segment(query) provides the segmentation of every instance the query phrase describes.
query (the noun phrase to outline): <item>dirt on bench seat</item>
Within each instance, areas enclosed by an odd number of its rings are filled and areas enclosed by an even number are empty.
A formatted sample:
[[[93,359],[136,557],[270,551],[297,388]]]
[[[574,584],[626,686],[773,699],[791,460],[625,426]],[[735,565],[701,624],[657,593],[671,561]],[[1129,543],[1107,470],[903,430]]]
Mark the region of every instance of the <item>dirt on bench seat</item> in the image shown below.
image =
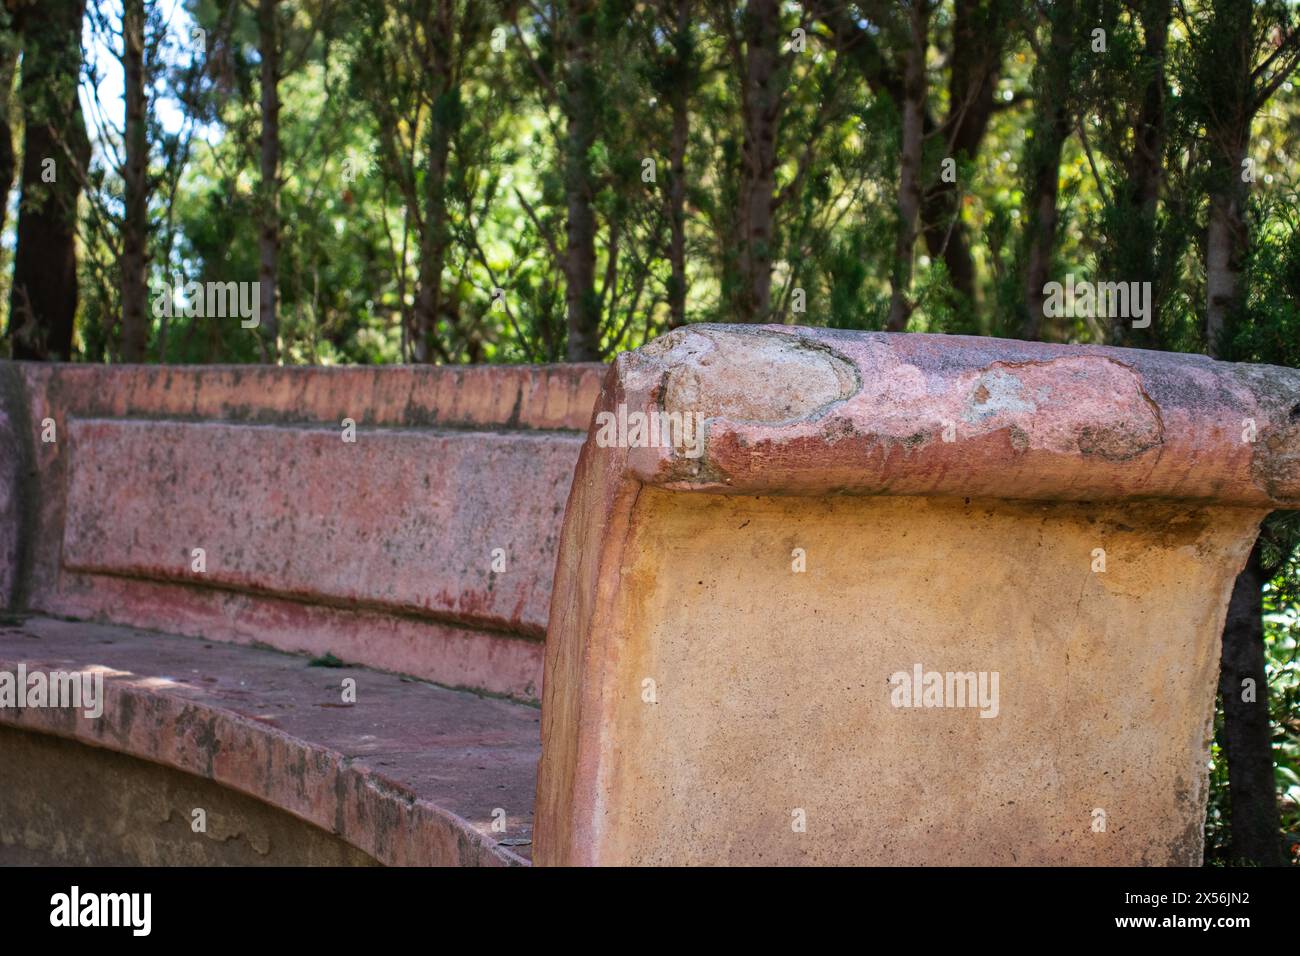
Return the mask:
[[[118,626],[32,616],[0,618],[0,696],[16,693],[20,699],[0,707],[0,764],[33,771],[32,761],[18,759],[35,745],[31,733],[61,738],[189,775],[261,802],[324,831],[348,845],[288,862],[373,860],[388,865],[519,865],[530,858],[540,711],[533,707],[341,663]],[[283,822],[270,825],[229,793],[213,807],[193,808],[195,788],[167,787],[184,806],[154,808],[174,823],[173,840],[227,840],[240,833],[262,851]],[[0,809],[0,844],[7,860],[47,858],[59,848],[24,845],[26,827]],[[51,769],[51,780],[97,779],[106,792],[81,794],[81,803],[112,805],[112,794],[139,765],[120,759],[108,774],[71,776]],[[71,682],[50,677],[60,672],[80,674],[86,694],[76,707],[50,706],[56,685],[69,697]],[[87,760],[82,748],[39,743],[44,760]],[[111,862],[131,862],[129,833],[107,850],[105,840],[92,841]],[[194,809],[205,809],[204,831],[195,826]],[[34,800],[42,788],[27,780]],[[195,863],[209,859],[196,849]]]

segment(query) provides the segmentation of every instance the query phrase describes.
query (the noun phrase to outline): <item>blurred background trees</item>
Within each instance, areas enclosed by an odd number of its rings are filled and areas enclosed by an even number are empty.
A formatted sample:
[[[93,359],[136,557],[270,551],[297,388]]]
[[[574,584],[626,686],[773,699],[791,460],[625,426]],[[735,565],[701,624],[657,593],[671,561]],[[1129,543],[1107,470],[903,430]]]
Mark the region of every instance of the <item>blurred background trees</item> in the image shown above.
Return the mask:
[[[402,0],[4,0],[0,19],[0,223],[0,357],[104,362],[446,363],[601,360],[691,321],[768,322],[987,335],[1201,352],[1230,360],[1300,365],[1299,9],[1295,0]],[[1300,837],[1300,721],[1295,654],[1300,618],[1300,522],[1273,515],[1238,585],[1227,627],[1206,856],[1217,862],[1293,862]],[[1150,282],[1151,323],[1045,309],[1046,282]],[[187,282],[258,282],[260,325],[158,307]],[[1261,680],[1270,693],[1260,705],[1240,701],[1241,679]]]

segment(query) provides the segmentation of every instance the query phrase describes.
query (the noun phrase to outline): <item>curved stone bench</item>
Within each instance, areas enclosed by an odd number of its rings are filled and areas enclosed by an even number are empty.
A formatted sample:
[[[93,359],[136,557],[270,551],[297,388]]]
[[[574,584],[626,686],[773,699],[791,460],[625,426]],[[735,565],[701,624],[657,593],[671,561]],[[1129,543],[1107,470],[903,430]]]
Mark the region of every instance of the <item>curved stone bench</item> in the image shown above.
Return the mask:
[[[0,673],[103,673],[102,716],[83,709],[0,707],[0,727],[67,739],[176,770],[282,810],[386,865],[505,865],[526,863],[530,852],[531,811],[539,743],[537,709],[359,668],[311,667],[305,657],[108,625],[34,617],[0,626]],[[77,856],[82,821],[61,819],[52,827],[29,826],[21,819],[0,820],[0,854],[25,850],[45,862],[103,862]],[[201,845],[257,829],[256,813],[165,804],[166,814],[184,821],[178,841]],[[15,765],[10,750],[0,746],[8,791],[21,783],[20,778],[56,769]],[[78,798],[98,826],[97,804],[108,800],[103,781],[91,776]],[[117,834],[120,847],[97,837],[98,853],[112,845],[114,859],[133,863],[132,834]],[[264,837],[259,851],[266,862],[281,862],[285,848]],[[151,780],[140,768],[129,768],[115,784]],[[191,814],[197,808],[207,815],[203,832],[191,831]],[[355,681],[355,703],[343,702],[343,680]],[[21,807],[23,817],[39,813],[39,806]],[[157,863],[158,851],[151,846],[148,861]]]
[[[105,714],[0,707],[0,752],[35,801],[58,785],[86,788],[86,818],[112,810],[90,766],[136,782],[168,826],[168,862],[250,859],[198,851],[222,841],[277,862],[507,864],[527,861],[535,768],[537,863],[1198,863],[1220,631],[1233,580],[1268,509],[1300,505],[1300,372],[1155,353],[937,336],[696,325],[619,358],[613,368],[417,369],[108,368],[0,363],[0,544],[0,672],[49,667],[106,674]],[[0,800],[0,849],[69,859],[67,794],[40,812]],[[211,782],[217,829],[209,840],[183,831],[197,782]],[[143,862],[139,841],[85,843],[83,858]],[[276,855],[276,840],[302,843],[298,856]],[[356,443],[339,438],[344,417],[356,421]]]
[[[723,863],[986,864],[1199,864],[1220,637],[1233,582],[1269,509],[1300,505],[1300,371],[1218,363],[1199,356],[924,335],[890,335],[773,327],[690,326],[618,358],[606,379],[567,507],[548,634],[535,855],[540,864]],[[674,423],[699,420],[701,434],[673,432]]]

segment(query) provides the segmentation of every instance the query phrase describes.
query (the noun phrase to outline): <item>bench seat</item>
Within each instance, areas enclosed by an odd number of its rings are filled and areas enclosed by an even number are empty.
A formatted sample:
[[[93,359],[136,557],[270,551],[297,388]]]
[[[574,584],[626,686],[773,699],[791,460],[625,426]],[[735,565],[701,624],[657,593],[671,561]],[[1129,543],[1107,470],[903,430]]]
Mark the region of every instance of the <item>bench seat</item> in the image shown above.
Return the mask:
[[[0,707],[0,726],[69,739],[181,771],[259,800],[338,837],[376,862],[389,865],[524,865],[529,862],[536,769],[540,751],[538,708],[365,668],[315,666],[304,656],[117,626],[39,616],[0,617],[0,671],[104,671],[103,716],[90,720],[81,709]],[[343,703],[342,681],[355,679],[355,704]],[[7,843],[23,830],[5,833]],[[8,763],[0,745],[0,767]]]

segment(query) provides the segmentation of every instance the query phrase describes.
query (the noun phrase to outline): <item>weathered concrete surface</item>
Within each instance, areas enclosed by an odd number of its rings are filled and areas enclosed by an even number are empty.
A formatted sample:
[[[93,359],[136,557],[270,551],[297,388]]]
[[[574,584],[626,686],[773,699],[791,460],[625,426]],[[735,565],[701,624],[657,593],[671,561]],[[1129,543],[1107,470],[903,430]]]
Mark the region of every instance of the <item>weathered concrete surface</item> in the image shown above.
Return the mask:
[[[399,615],[379,609],[350,609],[305,602],[264,593],[187,586],[142,579],[63,572],[58,614],[99,621],[130,621],[136,626],[165,633],[252,646],[264,646],[317,657],[332,654],[346,661],[431,681],[449,687],[482,691],[535,702],[541,687],[543,644],[537,640],[504,632],[492,632],[423,617]]]
[[[5,767],[4,786],[0,788],[0,866],[375,866],[374,860],[338,838],[262,802],[194,776],[110,751],[42,734],[33,734],[0,725],[0,765]],[[193,810],[203,809],[205,830],[193,831]]]
[[[584,430],[589,422],[592,400],[606,369],[600,364],[520,366],[436,366],[326,367],[99,365],[13,362],[26,378],[34,396],[53,414],[70,414],[88,417],[127,417],[141,413],[164,417],[281,423],[336,422],[349,416],[362,426],[379,426],[546,429]]]
[[[596,408],[699,413],[705,418],[704,450],[584,446],[567,509],[547,645],[535,860],[543,864],[695,863],[1058,864],[1199,863],[1219,640],[1229,592],[1266,510],[1300,503],[1300,372],[1127,350],[1062,347],[951,337],[693,326],[618,358]],[[892,676],[923,672],[999,675],[997,708],[900,706]]]
[[[67,569],[275,594],[345,607],[370,606],[543,638],[551,588],[546,568],[553,564],[564,501],[580,445],[578,436],[479,432],[432,433],[393,429],[362,432],[355,443],[344,443],[339,429],[154,421],[73,419],[68,429],[74,448],[62,558]],[[204,548],[204,572],[194,571],[193,548]]]
[[[81,710],[0,708],[0,725],[73,740],[171,768],[254,798],[324,830],[378,862],[390,865],[492,865],[525,863],[529,847],[540,716],[536,708],[449,690],[361,668],[320,668],[293,656],[111,626],[30,617],[18,625],[0,625],[0,671],[35,670],[101,670],[105,676],[105,705],[99,720]],[[26,832],[32,820],[0,818],[0,843],[49,849],[47,840]],[[355,680],[355,704],[343,702],[342,681]],[[496,818],[506,821],[503,833],[491,829]],[[191,807],[175,807],[187,819]]]
[[[1202,500],[1264,508],[1300,502],[1300,370],[1222,363],[1200,356],[1089,346],[1063,346],[958,336],[896,335],[771,327],[746,329],[701,326],[661,338],[620,363],[618,385],[629,408],[700,411],[709,421],[707,455],[693,460],[669,449],[632,449],[629,470],[646,483],[728,492],[911,494],[1075,500],[1154,497]],[[738,361],[734,356],[761,350],[762,361]],[[787,394],[798,398],[774,404],[766,396]]]
[[[448,684],[535,700],[541,680],[542,646],[561,511],[603,368],[595,365],[455,368],[96,367],[0,362],[0,381],[11,381],[22,423],[13,427],[30,441],[30,480],[16,484],[13,461],[0,455],[0,516],[14,487],[26,488],[17,521],[0,524],[0,593],[21,593],[20,606],[52,614],[86,617],[196,636],[323,654]],[[207,548],[208,573],[189,573],[192,547]],[[58,441],[39,441],[39,421],[53,419]],[[341,441],[343,418],[357,422],[357,443]],[[505,550],[506,572],[492,572],[492,548]]]

